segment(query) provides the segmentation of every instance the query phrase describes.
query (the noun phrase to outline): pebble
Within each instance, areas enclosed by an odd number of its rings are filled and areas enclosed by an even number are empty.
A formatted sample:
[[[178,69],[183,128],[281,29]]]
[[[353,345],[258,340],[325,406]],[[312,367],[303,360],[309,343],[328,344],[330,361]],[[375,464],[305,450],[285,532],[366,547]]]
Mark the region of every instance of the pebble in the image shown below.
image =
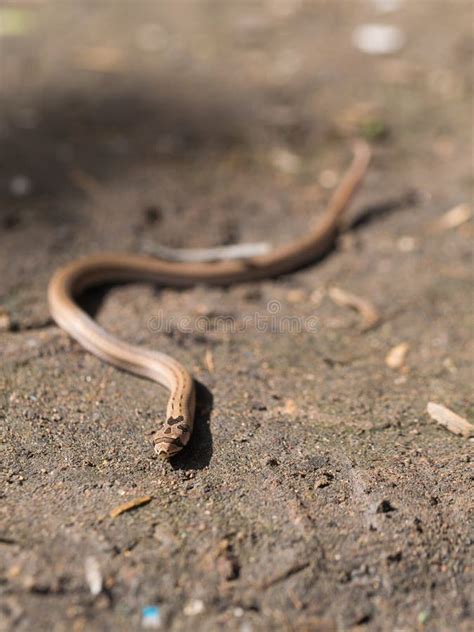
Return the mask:
[[[394,369],[399,369],[404,365],[406,356],[409,350],[409,344],[405,342],[402,342],[391,349],[387,354],[385,358],[385,362],[388,367]]]
[[[32,186],[31,180],[25,175],[20,174],[13,177],[10,182],[10,193],[16,197],[22,197],[27,195],[31,192]]]
[[[304,290],[297,288],[288,291],[287,295],[286,299],[287,297],[288,302],[293,303],[300,303],[306,301],[307,297],[306,293]]]
[[[388,13],[397,11],[400,7],[401,3],[401,0],[372,0],[372,5],[373,3],[375,9],[380,13]]]
[[[414,251],[416,247],[416,241],[414,237],[408,236],[403,236],[398,239],[397,243],[397,247],[399,251],[408,253]]]
[[[85,564],[84,564],[86,580],[92,595],[95,596],[99,595],[102,591],[103,587],[103,580],[101,571],[100,566],[96,558],[92,556],[88,556],[85,560]]]
[[[330,169],[326,169],[321,172],[319,176],[318,181],[321,186],[326,189],[330,189],[334,188],[337,183],[338,179],[338,173]]]
[[[371,24],[364,24],[357,27],[353,32],[352,37],[352,41],[355,47],[362,52],[371,55],[384,55],[396,53],[402,49],[406,42],[406,38],[404,34],[398,27],[391,25],[373,23]]]
[[[186,616],[195,616],[200,614],[204,612],[205,606],[203,601],[198,599],[193,599],[188,602],[185,606],[183,611]]]
[[[280,147],[281,148],[275,148],[271,153],[271,161],[274,167],[275,167],[284,173],[291,174],[295,174],[299,169],[301,164],[301,160],[297,155],[290,151],[284,148]]]

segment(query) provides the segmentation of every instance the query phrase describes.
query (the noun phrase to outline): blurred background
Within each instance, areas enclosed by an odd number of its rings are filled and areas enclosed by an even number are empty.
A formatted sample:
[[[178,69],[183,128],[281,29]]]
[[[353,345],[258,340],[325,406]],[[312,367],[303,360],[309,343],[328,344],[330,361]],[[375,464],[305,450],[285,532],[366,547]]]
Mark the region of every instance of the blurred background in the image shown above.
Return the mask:
[[[162,623],[175,629],[300,630],[395,629],[468,629],[468,585],[462,560],[467,560],[467,443],[428,423],[424,411],[430,398],[469,415],[472,377],[472,139],[473,3],[469,0],[174,0],[1,1],[0,6],[0,324],[2,340],[1,411],[7,493],[1,510],[6,527],[3,537],[4,620],[20,629],[96,629],[140,627],[143,606],[159,604]],[[175,471],[159,469],[147,442],[167,399],[163,390],[110,369],[75,346],[51,322],[44,292],[54,269],[81,255],[104,251],[145,252],[151,244],[193,248],[264,240],[276,245],[304,233],[317,219],[351,159],[350,146],[355,137],[370,142],[374,156],[366,179],[348,214],[355,229],[344,234],[335,253],[316,266],[282,279],[228,289],[153,290],[144,286],[120,287],[109,293],[97,318],[118,335],[179,357],[206,387],[195,442]],[[184,336],[178,331],[158,337],[146,325],[159,307],[167,313],[241,316],[264,308],[272,298],[280,301],[282,314],[319,317],[318,333],[271,337],[249,331],[234,339],[221,332]],[[335,284],[371,302],[380,314],[379,326],[363,332],[357,315],[330,300],[326,288]],[[98,518],[121,500],[151,493],[156,500],[119,523]],[[107,590],[92,599],[82,565],[87,554],[97,559]],[[390,367],[386,355],[402,343],[404,356]],[[301,559],[312,563],[298,570]]]
[[[25,275],[44,269],[43,283],[54,264],[73,255],[104,249],[137,250],[144,237],[179,247],[266,239],[270,217],[275,242],[301,232],[327,198],[348,160],[351,137],[362,136],[375,143],[377,151],[364,199],[380,202],[414,189],[437,198],[433,214],[463,199],[471,186],[470,75],[472,68],[471,3],[457,0],[446,5],[440,2],[263,0],[259,2],[57,2],[21,1],[1,3],[1,212],[5,238],[1,246],[9,266],[10,289]],[[455,192],[445,185],[462,187]]]

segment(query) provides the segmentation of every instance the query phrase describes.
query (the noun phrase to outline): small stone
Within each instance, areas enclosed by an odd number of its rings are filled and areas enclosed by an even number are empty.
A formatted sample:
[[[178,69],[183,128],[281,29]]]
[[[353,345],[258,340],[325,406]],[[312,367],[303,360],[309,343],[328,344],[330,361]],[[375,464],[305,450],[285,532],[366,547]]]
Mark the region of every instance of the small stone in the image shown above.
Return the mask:
[[[338,174],[333,170],[329,169],[325,169],[319,174],[318,181],[321,186],[326,189],[330,189],[334,188],[337,183],[338,179]]]
[[[203,613],[205,609],[205,605],[203,601],[199,599],[192,599],[185,605],[183,611],[185,615],[190,617],[199,615],[199,614]]]
[[[85,572],[86,580],[92,595],[95,596],[99,595],[102,591],[103,587],[103,580],[101,571],[100,566],[97,559],[92,556],[88,556],[85,560]]]
[[[271,161],[274,166],[275,167],[284,173],[290,174],[294,174],[299,170],[301,162],[300,158],[292,152],[282,147],[273,149],[271,156]]]
[[[317,288],[311,293],[310,298],[311,303],[317,306],[320,305],[325,295],[325,289],[323,288]]]
[[[385,358],[385,362],[388,367],[392,369],[399,369],[403,367],[405,360],[407,354],[409,350],[409,346],[407,342],[402,342],[391,349],[387,354]]]
[[[10,182],[10,192],[16,197],[23,197],[27,195],[31,192],[32,186],[31,180],[25,175],[16,175]]]
[[[380,24],[364,24],[357,27],[353,32],[352,39],[354,46],[361,51],[370,55],[383,55],[396,53],[402,49],[406,41],[404,33],[397,27],[392,25]]]
[[[307,298],[305,291],[301,289],[291,289],[287,294],[287,298],[288,302],[295,304],[296,303],[300,303],[306,300]]]
[[[399,251],[404,252],[413,252],[416,247],[416,241],[414,237],[408,236],[403,236],[397,240],[397,247]]]
[[[376,10],[380,13],[388,13],[396,11],[400,8],[401,0],[371,0]]]

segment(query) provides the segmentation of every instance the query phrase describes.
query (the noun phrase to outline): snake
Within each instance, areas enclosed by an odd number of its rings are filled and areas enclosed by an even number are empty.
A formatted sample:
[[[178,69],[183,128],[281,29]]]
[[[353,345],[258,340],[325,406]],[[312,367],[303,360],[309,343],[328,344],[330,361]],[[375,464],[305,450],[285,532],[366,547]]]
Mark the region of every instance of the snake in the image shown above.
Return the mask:
[[[352,161],[330,199],[318,223],[303,236],[261,255],[240,259],[195,263],[171,261],[152,256],[129,253],[103,253],[84,256],[54,271],[48,286],[48,305],[54,321],[87,351],[118,368],[158,383],[170,391],[165,421],[157,421],[157,430],[153,437],[154,451],[163,459],[174,457],[189,441],[193,428],[196,405],[196,387],[191,373],[179,361],[167,354],[137,346],[121,340],[105,330],[79,305],[78,298],[86,289],[113,282],[145,281],[182,288],[199,283],[222,286],[280,276],[310,264],[325,255],[333,246],[342,227],[341,218],[366,174],[371,155],[368,144],[361,140],[354,142]]]

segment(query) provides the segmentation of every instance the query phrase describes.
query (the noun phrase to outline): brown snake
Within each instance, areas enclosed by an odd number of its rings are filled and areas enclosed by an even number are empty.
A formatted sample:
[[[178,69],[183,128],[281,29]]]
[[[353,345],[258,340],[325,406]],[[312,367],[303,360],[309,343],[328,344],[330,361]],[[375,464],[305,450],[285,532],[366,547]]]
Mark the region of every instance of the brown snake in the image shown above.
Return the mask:
[[[317,226],[303,237],[263,255],[241,260],[228,260],[209,263],[180,263],[162,260],[154,257],[129,254],[102,254],[81,258],[56,271],[49,284],[48,295],[50,310],[55,321],[87,350],[117,367],[160,383],[170,391],[166,419],[154,437],[155,450],[162,457],[169,458],[181,450],[188,442],[192,432],[195,410],[195,389],[192,375],[177,360],[165,354],[131,345],[114,337],[97,324],[76,302],[76,297],[87,288],[109,282],[147,280],[182,287],[200,283],[219,285],[255,280],[287,273],[313,261],[326,253],[333,244],[339,232],[342,215],[366,172],[370,158],[370,149],[364,142],[357,142],[354,147],[353,161],[330,201]]]

